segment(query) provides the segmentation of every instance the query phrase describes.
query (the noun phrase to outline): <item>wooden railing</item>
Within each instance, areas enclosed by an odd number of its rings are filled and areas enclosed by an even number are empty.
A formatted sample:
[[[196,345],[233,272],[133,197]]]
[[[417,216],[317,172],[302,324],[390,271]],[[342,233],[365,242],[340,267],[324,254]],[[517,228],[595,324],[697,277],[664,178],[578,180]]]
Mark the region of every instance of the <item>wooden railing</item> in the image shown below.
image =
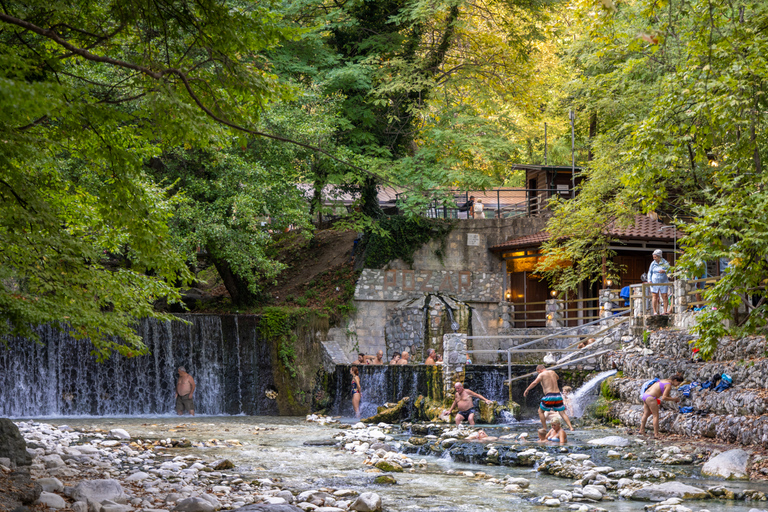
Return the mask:
[[[567,307],[568,304],[583,303],[599,303],[599,298],[585,298],[565,301],[558,299],[557,304],[566,304],[565,308],[556,310],[558,314],[563,315],[558,319],[563,326],[576,326],[589,321],[603,318],[604,307],[599,305],[587,307]],[[514,323],[515,327],[544,327],[549,319],[547,317],[549,312],[546,307],[551,301],[541,301],[535,302],[515,303]],[[624,298],[614,302],[610,311],[614,314],[629,310],[629,306],[616,305],[623,304]],[[543,309],[535,307],[543,305]]]

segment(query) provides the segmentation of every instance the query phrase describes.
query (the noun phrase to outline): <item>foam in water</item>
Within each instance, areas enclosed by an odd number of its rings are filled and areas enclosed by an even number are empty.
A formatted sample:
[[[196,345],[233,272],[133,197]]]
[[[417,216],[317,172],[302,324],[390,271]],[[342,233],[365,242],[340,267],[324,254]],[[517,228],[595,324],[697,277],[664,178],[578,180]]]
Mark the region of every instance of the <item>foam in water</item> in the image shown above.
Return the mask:
[[[601,382],[607,378],[617,373],[616,369],[602,372],[597,375],[585,383],[572,394],[570,398],[573,412],[572,417],[581,417],[586,407],[595,400],[596,396],[594,392]]]

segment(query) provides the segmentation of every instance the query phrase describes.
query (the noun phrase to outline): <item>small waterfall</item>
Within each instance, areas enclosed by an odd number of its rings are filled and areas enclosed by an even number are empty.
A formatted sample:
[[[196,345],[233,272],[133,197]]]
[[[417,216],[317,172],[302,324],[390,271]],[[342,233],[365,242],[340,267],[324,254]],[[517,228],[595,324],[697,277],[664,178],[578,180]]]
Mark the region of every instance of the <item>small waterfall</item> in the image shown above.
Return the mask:
[[[360,404],[360,414],[362,418],[373,416],[377,413],[377,407],[387,402],[386,366],[369,366],[359,367],[361,374],[361,384],[363,388],[362,400]]]
[[[587,405],[594,401],[596,397],[596,393],[594,392],[602,381],[617,373],[617,370],[612,370],[604,371],[595,376],[585,383],[571,395],[570,399],[573,412],[573,417],[581,417]]]
[[[481,317],[475,309],[471,309],[472,331],[474,335],[483,336],[489,335],[488,334],[485,324],[483,322]]]
[[[49,326],[38,326],[37,332],[43,344],[36,344],[26,339],[9,339],[9,350],[0,348],[0,417],[76,416],[106,416],[174,414],[176,369],[183,365],[196,381],[195,408],[198,414],[274,414],[278,413],[275,401],[264,398],[265,390],[274,385],[270,354],[270,345],[258,339],[258,317],[225,315],[179,315],[189,323],[143,320],[137,326],[137,332],[149,348],[151,354],[130,358],[115,354],[105,363],[97,363],[91,352],[93,346],[86,340],[77,340]]]

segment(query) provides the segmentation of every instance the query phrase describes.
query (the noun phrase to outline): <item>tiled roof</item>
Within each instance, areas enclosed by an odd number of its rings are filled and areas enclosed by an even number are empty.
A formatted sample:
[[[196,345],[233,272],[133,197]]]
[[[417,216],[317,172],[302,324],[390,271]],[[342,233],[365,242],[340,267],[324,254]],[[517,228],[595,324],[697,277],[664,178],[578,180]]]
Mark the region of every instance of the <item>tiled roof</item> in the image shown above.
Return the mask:
[[[606,230],[607,234],[626,241],[662,241],[673,242],[675,238],[680,239],[686,234],[672,227],[664,224],[645,215],[637,214],[634,219],[634,223],[626,227],[617,226],[615,221],[610,223]],[[550,238],[550,234],[544,230],[533,234],[513,239],[488,248],[492,251],[496,252],[539,245]]]

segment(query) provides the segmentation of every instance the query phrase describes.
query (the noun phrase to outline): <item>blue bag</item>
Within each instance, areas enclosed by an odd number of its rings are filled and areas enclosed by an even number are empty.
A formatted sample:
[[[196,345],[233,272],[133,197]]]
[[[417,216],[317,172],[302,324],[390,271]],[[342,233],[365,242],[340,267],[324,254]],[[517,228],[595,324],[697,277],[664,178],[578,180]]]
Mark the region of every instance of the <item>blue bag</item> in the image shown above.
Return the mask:
[[[719,393],[731,387],[732,383],[732,378],[727,374],[723,373],[720,381],[714,390]]]
[[[686,414],[694,412],[694,411],[693,407],[689,406],[680,406],[679,408],[679,412],[683,414]]]
[[[690,397],[691,393],[693,389],[693,384],[685,384],[687,385],[679,386],[678,391],[685,397]]]
[[[647,390],[647,389],[660,380],[659,378],[654,378],[644,383],[641,387],[640,396],[642,401],[642,396]]]

